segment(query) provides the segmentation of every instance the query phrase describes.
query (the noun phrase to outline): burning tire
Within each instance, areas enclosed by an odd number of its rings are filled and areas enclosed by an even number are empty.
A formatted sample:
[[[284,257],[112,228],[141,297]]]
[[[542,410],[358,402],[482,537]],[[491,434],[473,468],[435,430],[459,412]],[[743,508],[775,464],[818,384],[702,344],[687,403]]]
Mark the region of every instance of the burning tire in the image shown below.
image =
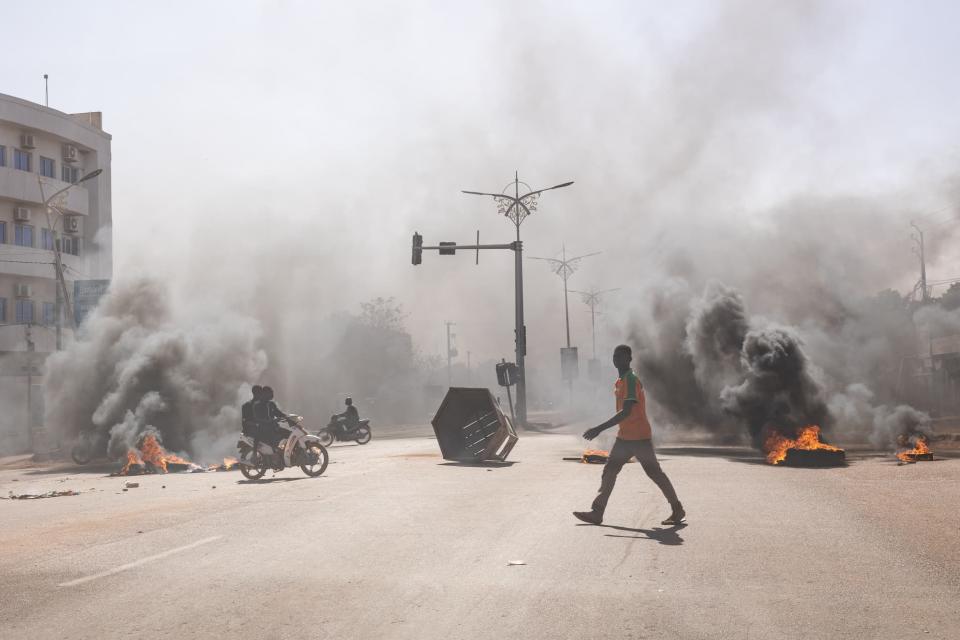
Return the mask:
[[[356,442],[361,445],[369,443],[372,437],[369,427],[364,426],[359,428],[357,433]]]
[[[241,472],[248,480],[257,480],[263,477],[267,470],[263,457],[258,451],[251,451],[249,461],[251,465],[241,464],[240,467]]]
[[[327,467],[329,462],[328,454],[326,448],[321,445],[313,444],[304,455],[313,455],[317,456],[317,462],[309,464],[305,463],[300,465],[301,470],[309,477],[316,477],[321,475]]]

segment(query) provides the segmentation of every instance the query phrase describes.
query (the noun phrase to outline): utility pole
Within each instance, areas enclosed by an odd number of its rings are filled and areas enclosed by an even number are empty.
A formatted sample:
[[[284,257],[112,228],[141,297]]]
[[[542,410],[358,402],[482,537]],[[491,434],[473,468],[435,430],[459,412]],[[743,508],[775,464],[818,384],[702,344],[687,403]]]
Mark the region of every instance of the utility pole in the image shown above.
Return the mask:
[[[451,326],[455,325],[456,323],[448,321],[445,322],[446,328],[446,338],[447,360],[448,388],[452,386],[452,358],[457,355],[456,349],[452,345],[452,337],[451,330]]]
[[[35,441],[33,414],[33,396],[32,392],[33,382],[33,375],[35,343],[32,338],[32,327],[29,323],[24,326],[25,330],[25,340],[27,348],[27,422],[28,444],[30,451],[35,453],[34,447]]]
[[[472,384],[471,358],[471,352],[467,350],[467,382],[468,386]]]
[[[515,172],[515,179],[504,188],[501,193],[492,193],[463,190],[467,194],[493,197],[497,204],[498,212],[514,224],[516,231],[516,240],[512,247],[515,252],[515,345],[516,363],[518,368],[517,397],[516,407],[519,424],[526,425],[527,421],[525,366],[524,361],[526,353],[526,330],[524,322],[522,265],[522,244],[520,236],[520,227],[523,221],[537,209],[539,195],[546,191],[573,185],[573,180],[544,189],[534,190],[526,183],[519,181],[518,172]],[[521,196],[519,186],[523,183],[526,193]],[[508,193],[512,185],[513,194]]]
[[[37,177],[40,192],[49,231],[53,234],[54,272],[57,285],[55,303],[56,350],[62,350],[62,328],[65,304],[70,320],[71,327],[76,329],[74,315],[71,310],[71,305],[63,270],[61,239],[56,237],[56,224],[65,216],[62,210],[65,204],[54,205],[54,200],[60,197],[65,198],[68,190],[76,185],[96,177],[101,173],[103,169],[97,169],[84,176],[74,184],[70,184],[54,193],[48,198],[44,198],[44,184],[39,175]],[[55,221],[51,221],[50,212],[55,212],[59,215]]]
[[[595,360],[597,356],[596,349],[596,325],[595,321],[596,315],[596,309],[600,302],[602,295],[611,292],[619,290],[619,288],[610,288],[612,289],[600,290],[592,289],[588,292],[578,291],[572,291],[581,295],[583,302],[589,306],[591,315],[592,335],[592,343],[593,357]]]
[[[921,300],[926,303],[929,299],[925,263],[925,254],[924,233],[912,220],[910,224],[916,231],[916,234],[910,234],[916,245],[913,249],[914,253],[918,256],[920,263],[921,276],[920,280],[921,296]]]
[[[568,278],[579,268],[579,264],[582,259],[592,256],[597,255],[602,252],[594,252],[574,257],[566,258],[565,243],[562,247],[562,259],[550,258],[531,257],[530,259],[546,261],[550,264],[551,270],[562,278],[564,287],[565,321],[566,331],[566,347],[571,348],[568,297]]]

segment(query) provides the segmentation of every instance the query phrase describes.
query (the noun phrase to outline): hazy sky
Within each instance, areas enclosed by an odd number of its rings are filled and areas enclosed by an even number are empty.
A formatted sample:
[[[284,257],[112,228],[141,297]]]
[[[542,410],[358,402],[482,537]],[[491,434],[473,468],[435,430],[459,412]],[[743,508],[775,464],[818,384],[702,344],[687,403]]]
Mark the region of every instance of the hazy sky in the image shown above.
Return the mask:
[[[903,206],[904,228],[889,238],[885,261],[911,275],[908,219],[949,222],[960,194],[958,184],[960,4],[953,2],[675,2],[544,2],[65,2],[27,3],[2,0],[5,56],[0,57],[0,92],[43,102],[43,73],[50,73],[50,106],[69,112],[100,110],[112,140],[116,270],[165,274],[184,293],[216,290],[186,303],[201,307],[230,299],[259,273],[268,275],[283,304],[320,313],[348,308],[375,295],[395,295],[408,311],[416,339],[427,351],[439,351],[443,319],[457,321],[461,348],[487,358],[512,352],[512,261],[506,253],[451,258],[428,255],[417,269],[410,265],[410,234],[418,229],[429,243],[444,240],[508,242],[512,231],[491,202],[460,194],[460,189],[500,190],[516,171],[535,188],[574,179],[574,187],[548,194],[522,229],[528,254],[605,251],[584,264],[571,285],[625,288],[613,309],[629,309],[633,281],[652,276],[665,258],[657,239],[705,220],[720,225],[771,225],[769,214],[798,197],[876,198]],[[532,260],[525,265],[534,357],[554,358],[563,336],[560,279]],[[589,326],[583,304],[573,301],[574,342],[589,345]],[[944,252],[931,267],[931,278],[960,277],[954,256]],[[909,290],[914,275],[885,284]]]

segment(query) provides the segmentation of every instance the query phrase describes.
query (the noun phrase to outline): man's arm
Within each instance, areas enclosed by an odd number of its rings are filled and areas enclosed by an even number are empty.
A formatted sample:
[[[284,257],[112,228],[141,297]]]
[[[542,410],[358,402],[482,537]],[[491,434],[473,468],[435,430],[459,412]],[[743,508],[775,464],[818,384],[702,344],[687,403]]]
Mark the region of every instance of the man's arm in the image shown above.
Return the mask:
[[[592,440],[605,430],[613,426],[617,425],[629,416],[637,400],[629,398],[624,401],[622,410],[603,423],[597,426],[587,430],[583,433],[583,437],[587,440]]]

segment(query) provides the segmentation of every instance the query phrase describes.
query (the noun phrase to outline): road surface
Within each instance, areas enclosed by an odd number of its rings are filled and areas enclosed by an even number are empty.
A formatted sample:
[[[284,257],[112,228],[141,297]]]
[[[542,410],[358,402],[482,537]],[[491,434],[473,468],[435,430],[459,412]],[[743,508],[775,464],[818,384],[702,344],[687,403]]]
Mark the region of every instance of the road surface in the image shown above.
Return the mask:
[[[846,468],[823,470],[771,468],[753,454],[731,449],[663,449],[661,459],[689,513],[689,525],[672,529],[657,524],[669,511],[637,464],[624,468],[602,527],[579,524],[569,513],[588,506],[598,485],[601,467],[561,461],[581,446],[572,436],[533,434],[522,437],[508,466],[482,467],[444,463],[432,438],[377,440],[366,446],[334,445],[327,474],[312,480],[291,469],[260,483],[246,483],[238,473],[181,474],[132,478],[141,486],[122,492],[125,479],[87,473],[18,469],[0,471],[0,494],[75,488],[81,495],[30,501],[0,500],[0,637],[5,639],[184,638],[568,638],[582,640],[597,638],[957,638],[960,621],[960,459],[900,466],[886,457],[860,455]]]

